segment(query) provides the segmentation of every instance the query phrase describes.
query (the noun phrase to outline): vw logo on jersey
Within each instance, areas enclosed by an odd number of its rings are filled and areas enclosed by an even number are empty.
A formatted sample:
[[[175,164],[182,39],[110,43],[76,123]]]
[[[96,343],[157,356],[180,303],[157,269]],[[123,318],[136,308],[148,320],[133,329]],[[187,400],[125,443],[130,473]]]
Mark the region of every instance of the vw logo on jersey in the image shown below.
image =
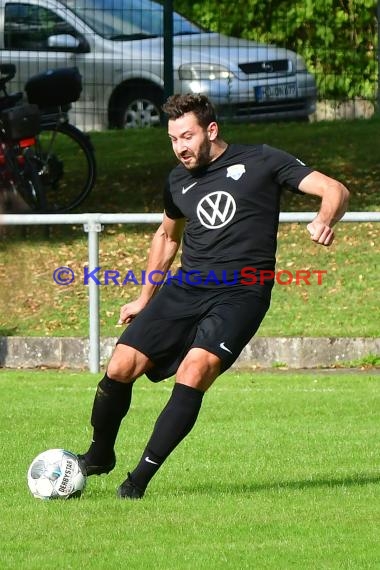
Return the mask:
[[[209,229],[217,229],[222,227],[229,223],[234,216],[236,209],[236,204],[234,198],[228,193],[224,191],[218,191],[209,194],[202,198],[198,204],[197,209],[197,215],[200,222],[203,226]]]

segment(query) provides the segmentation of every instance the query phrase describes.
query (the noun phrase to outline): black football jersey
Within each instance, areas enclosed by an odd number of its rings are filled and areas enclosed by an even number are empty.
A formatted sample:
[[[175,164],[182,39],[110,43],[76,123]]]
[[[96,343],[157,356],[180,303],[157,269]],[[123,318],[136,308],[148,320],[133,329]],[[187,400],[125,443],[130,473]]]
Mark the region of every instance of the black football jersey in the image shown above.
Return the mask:
[[[230,144],[221,156],[205,167],[195,171],[189,171],[181,163],[171,171],[164,193],[164,205],[166,214],[171,218],[187,218],[182,245],[181,268],[184,273],[193,272],[200,276],[206,286],[213,283],[206,278],[212,273],[224,281],[234,278],[245,267],[274,270],[278,227],[281,190],[286,186],[297,192],[300,183],[304,177],[314,171],[295,157],[281,150],[265,145],[246,145]]]

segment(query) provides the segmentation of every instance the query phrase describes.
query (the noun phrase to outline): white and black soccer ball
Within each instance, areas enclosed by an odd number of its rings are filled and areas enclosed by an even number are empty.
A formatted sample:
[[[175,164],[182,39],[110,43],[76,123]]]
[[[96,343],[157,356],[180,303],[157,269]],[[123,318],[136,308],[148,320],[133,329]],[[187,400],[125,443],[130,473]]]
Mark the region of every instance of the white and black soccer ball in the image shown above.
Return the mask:
[[[81,496],[86,484],[86,475],[82,472],[76,455],[64,449],[50,449],[41,453],[35,457],[30,466],[27,473],[27,478],[28,486],[33,496],[39,499],[49,500],[54,499],[67,499]]]

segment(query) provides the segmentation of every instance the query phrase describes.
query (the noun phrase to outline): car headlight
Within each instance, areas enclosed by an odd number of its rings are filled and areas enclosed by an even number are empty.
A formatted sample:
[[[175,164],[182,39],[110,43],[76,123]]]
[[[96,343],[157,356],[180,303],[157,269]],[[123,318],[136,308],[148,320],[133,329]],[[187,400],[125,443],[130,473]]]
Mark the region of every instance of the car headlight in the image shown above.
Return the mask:
[[[296,70],[297,72],[306,71],[306,65],[304,60],[302,56],[298,55],[297,54],[296,61]]]
[[[212,64],[198,63],[196,64],[184,64],[179,67],[179,78],[182,80],[218,80],[222,79],[227,80],[233,78],[233,73],[226,67],[216,64]]]

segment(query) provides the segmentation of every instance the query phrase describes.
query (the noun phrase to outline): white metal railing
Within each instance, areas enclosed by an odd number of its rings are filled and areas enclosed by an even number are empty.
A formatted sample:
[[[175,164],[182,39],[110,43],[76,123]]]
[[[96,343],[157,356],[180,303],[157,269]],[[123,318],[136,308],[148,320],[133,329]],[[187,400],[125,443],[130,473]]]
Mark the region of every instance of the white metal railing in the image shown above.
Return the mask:
[[[115,224],[160,223],[163,215],[158,213],[142,214],[138,213],[122,214],[89,213],[81,214],[4,214],[0,216],[0,225],[83,225],[84,230],[88,235],[88,267],[89,273],[99,266],[99,234],[102,230],[102,224]],[[100,365],[100,338],[99,315],[99,288],[94,280],[89,280],[89,291],[89,371],[99,373]],[[380,222],[380,211],[378,212],[350,212],[345,214],[340,222]],[[307,222],[312,221],[317,213],[314,212],[281,212],[280,217],[280,223]]]

